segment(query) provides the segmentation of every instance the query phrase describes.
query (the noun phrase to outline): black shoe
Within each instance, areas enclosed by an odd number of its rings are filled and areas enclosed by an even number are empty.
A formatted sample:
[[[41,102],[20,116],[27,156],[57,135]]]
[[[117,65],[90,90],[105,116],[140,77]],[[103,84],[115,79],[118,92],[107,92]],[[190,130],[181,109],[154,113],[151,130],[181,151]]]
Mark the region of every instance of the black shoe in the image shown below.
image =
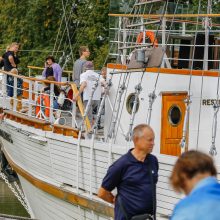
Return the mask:
[[[97,127],[98,130],[104,129],[102,128],[105,128],[99,125]]]

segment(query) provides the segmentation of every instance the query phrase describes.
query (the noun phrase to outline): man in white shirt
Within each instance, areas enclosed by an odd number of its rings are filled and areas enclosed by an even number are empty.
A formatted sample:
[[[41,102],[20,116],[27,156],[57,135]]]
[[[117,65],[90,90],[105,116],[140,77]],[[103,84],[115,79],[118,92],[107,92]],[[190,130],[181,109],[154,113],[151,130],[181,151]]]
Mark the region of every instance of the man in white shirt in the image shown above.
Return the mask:
[[[83,91],[83,98],[84,108],[86,109],[88,102],[91,97],[92,96],[92,100],[91,105],[88,112],[88,115],[87,115],[91,123],[93,122],[93,110],[98,107],[101,97],[101,90],[100,75],[95,72],[94,71],[94,66],[92,62],[87,60],[83,66],[83,68],[84,72],[80,75],[80,87],[79,92],[75,95],[74,99],[77,100],[77,99]],[[92,94],[94,86],[98,80],[98,85],[95,89],[93,96],[92,95]]]

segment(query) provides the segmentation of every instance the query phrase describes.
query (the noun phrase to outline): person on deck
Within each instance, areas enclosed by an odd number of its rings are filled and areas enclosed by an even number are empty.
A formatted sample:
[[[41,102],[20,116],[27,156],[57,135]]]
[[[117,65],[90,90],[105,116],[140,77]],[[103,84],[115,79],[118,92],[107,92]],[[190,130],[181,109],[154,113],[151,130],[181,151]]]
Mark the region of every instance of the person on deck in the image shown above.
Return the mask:
[[[60,93],[60,89],[58,85],[54,84],[54,93],[53,102],[53,106],[54,110],[58,109],[59,107],[59,105],[57,101],[58,97]],[[46,85],[42,88],[41,92],[44,93],[50,94],[50,85],[52,84],[48,83],[45,82],[44,85]],[[46,80],[51,81],[56,81],[55,77],[54,76],[50,76],[46,78],[48,79]]]
[[[23,89],[22,91],[23,87],[23,81],[22,79],[17,77],[17,86],[16,84],[17,92],[17,98],[16,98],[17,100],[16,111],[19,112],[22,110],[22,97]],[[13,93],[11,98],[10,101],[11,108],[13,111],[14,102],[15,104],[14,96],[15,88],[14,83],[15,79],[14,78],[16,77],[11,78],[14,80],[10,81],[8,86],[11,86],[12,92]],[[13,68],[10,72],[13,74],[18,75],[18,70],[15,68]]]
[[[213,160],[210,156],[198,151],[189,151],[182,154],[178,159],[173,169],[172,174],[170,178],[173,188],[178,192],[184,192],[187,196],[178,203],[175,208],[172,215],[171,220],[215,220],[220,219],[220,185],[216,179],[217,173],[216,169],[214,165]]]
[[[4,65],[4,58],[0,56],[0,67],[1,69]]]
[[[4,70],[6,71],[10,71],[15,68],[17,69],[17,66],[20,62],[19,57],[17,55],[19,48],[19,44],[17,42],[13,42],[7,49],[5,53],[4,53],[2,57],[4,60]],[[14,79],[13,80],[13,76],[7,76],[7,94],[9,97],[13,97],[13,87],[11,86]]]
[[[90,55],[90,52],[88,47],[86,46],[80,46],[79,51],[80,58],[75,61],[74,66],[73,72],[74,72],[72,77],[73,81],[77,86],[78,88],[80,85],[80,76],[83,72],[83,66],[86,62]]]
[[[133,138],[134,148],[130,149],[126,154],[121,157],[110,166],[98,192],[98,196],[104,200],[110,203],[115,204],[115,211],[114,220],[124,220],[133,219],[135,216],[140,215],[148,214],[152,215],[156,213],[156,184],[158,180],[158,161],[156,157],[151,154],[154,146],[154,133],[151,127],[146,124],[141,124],[136,126],[133,130]],[[116,196],[111,192],[117,187],[117,194]]]
[[[88,112],[88,117],[91,124],[93,121],[93,110],[99,105],[101,96],[101,85],[100,81],[99,76],[100,75],[95,72],[94,71],[94,66],[92,62],[90,61],[86,61],[86,62],[83,66],[83,70],[86,72],[83,72],[80,76],[80,87],[78,93],[74,95],[74,100],[77,100],[79,96],[83,93],[83,100],[85,110],[90,98],[92,91],[92,89],[97,80],[99,80],[98,85],[93,95],[92,99],[91,106]]]
[[[48,56],[46,59],[45,67],[42,73],[42,75],[44,78],[48,78],[50,76],[54,76],[57,82],[61,82],[62,74],[62,70],[59,64],[56,63],[54,57],[52,56]]]

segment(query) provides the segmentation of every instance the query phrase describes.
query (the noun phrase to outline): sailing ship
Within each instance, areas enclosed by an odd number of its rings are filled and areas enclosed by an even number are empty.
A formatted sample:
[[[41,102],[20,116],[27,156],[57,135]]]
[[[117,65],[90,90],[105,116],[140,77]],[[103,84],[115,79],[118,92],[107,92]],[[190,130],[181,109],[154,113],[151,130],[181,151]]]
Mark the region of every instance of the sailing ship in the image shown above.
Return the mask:
[[[96,127],[91,125],[87,117],[89,103],[84,110],[81,99],[77,101],[84,122],[80,129],[75,128],[75,107],[60,113],[69,123],[65,125],[57,124],[54,117],[52,105],[47,106],[49,110],[46,116],[42,110],[43,106],[37,102],[41,96],[38,87],[45,80],[17,75],[0,70],[2,77],[1,86],[2,90],[1,101],[2,110],[0,128],[0,142],[2,150],[12,168],[17,172],[24,194],[23,200],[32,218],[51,220],[95,219],[99,220],[110,219],[114,217],[113,206],[97,198],[97,191],[110,164],[116,160],[132,147],[131,135],[134,126],[143,122],[149,124],[154,129],[156,138],[153,152],[159,160],[159,180],[157,186],[157,211],[158,219],[168,219],[175,205],[183,196],[175,193],[170,187],[168,180],[177,157],[183,152],[192,149],[200,150],[210,154],[214,157],[218,170],[220,165],[220,156],[218,147],[220,140],[217,135],[219,131],[218,112],[220,106],[219,95],[220,63],[220,27],[218,23],[220,15],[212,12],[212,5],[218,1],[207,0],[206,10],[203,14],[200,3],[198,7],[198,13],[190,13],[191,3],[187,2],[156,0],[137,0],[128,2],[122,1],[112,1],[112,5],[117,6],[117,13],[110,14],[110,55],[116,62],[107,64],[108,76],[106,88],[97,115],[97,121],[101,116],[102,110],[105,105],[104,132],[104,137],[100,139]],[[18,78],[22,78],[28,87],[23,88],[23,103],[27,105],[28,109],[26,113],[16,112],[16,105],[12,110],[8,104],[9,100],[7,96],[7,79],[9,75],[14,77],[14,99],[16,103],[16,86]],[[74,94],[78,88],[72,82],[60,83],[51,82],[50,103],[52,103],[54,84],[71,88]],[[92,133],[92,138],[86,139],[84,133]],[[35,109],[37,105],[42,111],[37,116]],[[72,106],[76,104],[70,99]]]

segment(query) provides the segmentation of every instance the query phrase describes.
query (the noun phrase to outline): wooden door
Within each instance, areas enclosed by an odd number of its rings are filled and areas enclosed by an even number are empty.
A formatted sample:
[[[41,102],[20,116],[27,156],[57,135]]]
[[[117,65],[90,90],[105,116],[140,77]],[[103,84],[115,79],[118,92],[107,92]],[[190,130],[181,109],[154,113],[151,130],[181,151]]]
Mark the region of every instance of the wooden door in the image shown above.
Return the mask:
[[[185,110],[186,109],[184,101],[187,97],[187,93],[185,92],[176,93],[178,92],[174,93],[166,93],[162,94],[162,108],[161,139],[161,151],[160,149],[161,154],[172,155],[177,156],[181,154],[180,142],[182,137],[183,127],[184,122]]]

